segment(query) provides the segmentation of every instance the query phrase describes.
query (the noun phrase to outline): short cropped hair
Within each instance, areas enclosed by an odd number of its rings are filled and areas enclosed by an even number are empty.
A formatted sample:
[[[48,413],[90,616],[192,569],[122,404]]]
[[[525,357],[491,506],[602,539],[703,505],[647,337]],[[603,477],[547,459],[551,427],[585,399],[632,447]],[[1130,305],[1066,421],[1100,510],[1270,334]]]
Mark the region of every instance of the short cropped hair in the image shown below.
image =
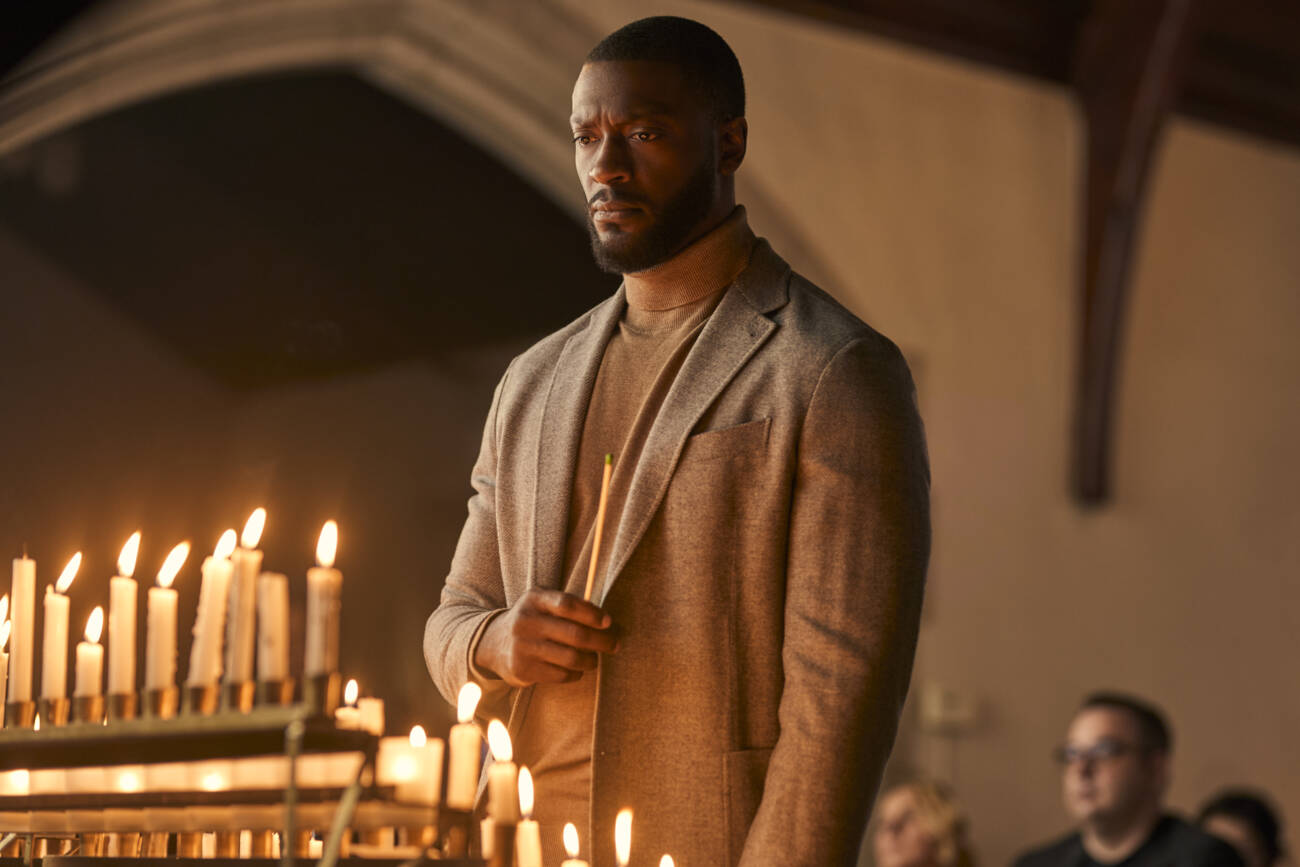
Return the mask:
[[[1275,864],[1283,854],[1281,842],[1281,821],[1266,797],[1261,794],[1247,790],[1234,789],[1220,792],[1202,807],[1197,824],[1203,827],[1208,819],[1217,816],[1224,816],[1242,821],[1250,827],[1266,857],[1269,864]]]
[[[1100,691],[1087,696],[1080,705],[1079,711],[1095,708],[1106,708],[1118,710],[1128,713],[1138,726],[1141,745],[1145,749],[1167,754],[1171,752],[1173,741],[1170,727],[1163,713],[1152,704],[1134,696],[1119,692],[1109,691]]]
[[[721,120],[743,117],[745,110],[745,91],[742,71],[738,59],[726,41],[710,28],[694,20],[672,16],[653,16],[634,21],[608,35],[590,51],[586,59],[588,63],[610,61],[650,61],[671,63],[683,69],[689,80],[698,86],[712,112]]]

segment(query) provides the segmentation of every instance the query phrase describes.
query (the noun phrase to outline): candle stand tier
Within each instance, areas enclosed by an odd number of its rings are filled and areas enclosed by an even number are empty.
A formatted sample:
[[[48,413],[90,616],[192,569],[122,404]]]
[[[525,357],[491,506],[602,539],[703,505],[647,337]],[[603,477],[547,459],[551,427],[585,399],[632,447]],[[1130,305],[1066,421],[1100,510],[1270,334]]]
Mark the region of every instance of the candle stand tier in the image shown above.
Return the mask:
[[[353,849],[346,861],[377,867],[424,856],[446,865],[483,865],[482,861],[465,859],[462,844],[473,826],[470,812],[396,801],[395,787],[379,784],[376,766],[379,738],[366,731],[340,728],[305,703],[281,707],[257,707],[250,711],[117,720],[105,725],[74,722],[58,728],[0,730],[0,781],[19,773],[31,783],[24,793],[0,784],[0,837],[17,834],[23,842],[23,863],[55,867],[111,867],[116,860],[181,866],[188,858],[121,858],[54,855],[41,859],[35,843],[42,838],[75,838],[83,843],[97,835],[196,835],[204,832],[279,831],[282,859],[229,859],[231,865],[318,863],[303,857],[293,844],[307,833],[327,830],[319,867],[333,867],[343,849]],[[347,845],[352,831],[366,831],[431,828],[443,851],[431,853],[423,846],[406,851]],[[55,786],[35,784],[52,773],[63,775]],[[217,867],[225,858],[204,858],[203,867]]]

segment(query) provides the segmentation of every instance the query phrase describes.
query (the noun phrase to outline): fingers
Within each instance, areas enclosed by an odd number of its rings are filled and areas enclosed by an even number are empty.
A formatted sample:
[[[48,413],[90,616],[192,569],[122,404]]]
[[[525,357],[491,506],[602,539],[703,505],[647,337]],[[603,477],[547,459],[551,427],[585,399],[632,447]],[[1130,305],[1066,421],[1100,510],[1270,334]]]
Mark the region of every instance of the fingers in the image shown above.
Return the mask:
[[[531,604],[542,611],[557,617],[575,622],[593,629],[606,629],[612,624],[611,619],[603,610],[589,602],[573,595],[553,590],[531,590],[527,595]]]

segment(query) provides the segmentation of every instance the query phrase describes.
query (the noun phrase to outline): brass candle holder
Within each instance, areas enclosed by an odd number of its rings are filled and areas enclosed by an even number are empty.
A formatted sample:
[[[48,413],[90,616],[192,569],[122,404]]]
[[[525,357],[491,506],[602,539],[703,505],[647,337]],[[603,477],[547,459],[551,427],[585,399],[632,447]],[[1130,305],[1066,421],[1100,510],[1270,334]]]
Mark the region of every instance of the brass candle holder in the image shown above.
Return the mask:
[[[182,713],[189,715],[212,715],[218,710],[220,689],[217,684],[208,684],[194,685],[188,684],[184,687]]]
[[[137,718],[139,699],[136,693],[111,693],[106,697],[107,717],[109,721],[129,720]]]
[[[312,711],[314,715],[331,717],[340,704],[340,675],[336,672],[321,674],[305,675],[303,683],[303,701]]]
[[[516,824],[492,821],[492,840],[490,852],[486,858],[488,867],[513,867],[515,858]]]
[[[255,703],[260,706],[287,706],[292,704],[295,682],[290,677],[282,680],[264,680],[256,682],[255,691]]]
[[[176,852],[178,858],[200,858],[202,854],[202,832],[179,832],[176,836],[177,841]]]
[[[56,698],[42,698],[39,702],[40,715],[44,725],[63,726],[68,723],[71,703],[65,696]]]
[[[103,695],[94,695],[90,696],[75,696],[72,700],[72,717],[75,722],[98,725],[103,723],[105,715],[105,703]]]
[[[33,728],[36,714],[36,702],[28,700],[29,701],[13,701],[6,703],[4,717],[4,727],[9,728]]]
[[[249,680],[242,682],[227,682],[222,685],[221,694],[221,709],[230,710],[246,713],[253,709],[255,694],[255,684]]]
[[[157,689],[149,689],[144,692],[144,715],[149,718],[170,719],[177,715],[179,702],[179,691],[175,685]]]

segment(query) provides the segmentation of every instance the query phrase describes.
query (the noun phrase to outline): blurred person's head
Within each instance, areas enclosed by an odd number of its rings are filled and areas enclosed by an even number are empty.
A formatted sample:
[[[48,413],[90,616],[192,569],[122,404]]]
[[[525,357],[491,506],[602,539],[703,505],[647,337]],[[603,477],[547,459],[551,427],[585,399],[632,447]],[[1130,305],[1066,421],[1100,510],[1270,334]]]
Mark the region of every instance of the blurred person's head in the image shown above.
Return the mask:
[[[1172,742],[1169,727],[1160,711],[1145,701],[1121,693],[1101,692],[1086,697],[1068,727],[1064,744],[1056,752],[1062,767],[1063,800],[1068,814],[1083,826],[1106,835],[1121,832],[1139,823],[1155,821],[1169,782],[1169,764]]]
[[[1218,794],[1203,806],[1198,817],[1198,825],[1205,831],[1232,845],[1239,853],[1246,867],[1272,867],[1279,862],[1282,855],[1280,820],[1266,798],[1258,794],[1241,790],[1228,790]]]
[[[872,842],[877,867],[971,867],[973,860],[967,841],[967,825],[965,817],[946,787],[930,782],[913,782],[894,787],[883,794],[876,812],[877,823]]]

